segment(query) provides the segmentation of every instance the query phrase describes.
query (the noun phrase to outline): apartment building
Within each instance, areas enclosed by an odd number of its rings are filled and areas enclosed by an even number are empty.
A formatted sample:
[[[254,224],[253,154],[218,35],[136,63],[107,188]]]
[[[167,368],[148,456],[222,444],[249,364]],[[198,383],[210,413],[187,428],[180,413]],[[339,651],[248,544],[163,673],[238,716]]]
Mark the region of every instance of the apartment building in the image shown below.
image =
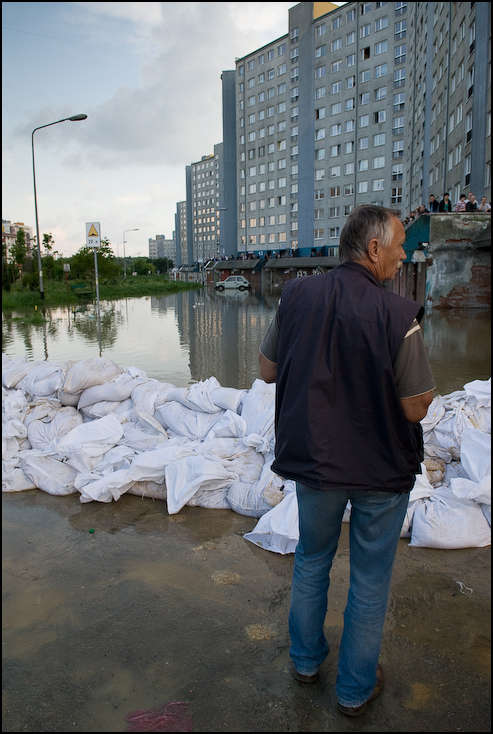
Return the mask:
[[[235,91],[226,101],[236,107],[237,253],[268,254],[337,254],[341,229],[350,210],[359,203],[373,203],[397,209],[402,217],[434,193],[437,198],[450,188],[452,200],[461,191],[491,196],[490,7],[488,3],[352,2],[342,5],[302,2],[289,10],[289,33],[236,61]]]
[[[155,238],[149,238],[148,242],[149,248],[149,259],[168,258],[175,262],[176,256],[176,246],[175,239],[166,239],[164,235],[156,235]]]
[[[175,228],[176,250],[175,266],[179,267],[185,264],[188,264],[188,251],[187,228],[187,212],[186,201],[177,202],[177,210],[175,216]]]
[[[484,195],[491,201],[491,5],[484,2],[420,2],[409,4],[409,69],[408,78],[409,110],[406,118],[404,196],[406,212],[427,201],[431,192],[439,199],[447,191],[453,203],[458,201],[460,194],[473,192],[478,200]]]
[[[9,255],[10,251],[16,240],[17,235],[20,229],[24,229],[26,247],[29,254],[32,252],[32,248],[36,245],[33,239],[33,231],[32,227],[28,226],[21,222],[13,223],[8,220],[2,220],[2,246],[6,248],[7,258]]]
[[[217,197],[216,193],[217,181],[216,161],[215,154],[202,156],[200,161],[191,164],[190,169],[191,199],[191,207],[193,242],[192,262],[204,263],[217,256]]]

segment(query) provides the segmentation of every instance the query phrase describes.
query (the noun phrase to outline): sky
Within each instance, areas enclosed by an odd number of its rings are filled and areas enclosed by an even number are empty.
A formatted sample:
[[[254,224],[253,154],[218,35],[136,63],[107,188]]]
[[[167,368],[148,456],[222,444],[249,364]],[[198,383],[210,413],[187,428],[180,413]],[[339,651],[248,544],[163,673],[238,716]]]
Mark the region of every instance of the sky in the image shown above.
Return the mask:
[[[87,114],[87,120],[54,125],[34,133],[37,199],[40,234],[52,233],[57,251],[69,257],[86,244],[86,222],[100,222],[102,238],[108,237],[115,253],[121,255],[124,236],[126,256],[148,255],[148,240],[159,234],[172,238],[177,201],[186,199],[185,167],[213,152],[214,145],[222,141],[222,70],[235,69],[235,60],[288,33],[288,11],[296,2],[2,2],[2,37],[3,219],[35,227],[31,134],[35,128],[78,114]]]

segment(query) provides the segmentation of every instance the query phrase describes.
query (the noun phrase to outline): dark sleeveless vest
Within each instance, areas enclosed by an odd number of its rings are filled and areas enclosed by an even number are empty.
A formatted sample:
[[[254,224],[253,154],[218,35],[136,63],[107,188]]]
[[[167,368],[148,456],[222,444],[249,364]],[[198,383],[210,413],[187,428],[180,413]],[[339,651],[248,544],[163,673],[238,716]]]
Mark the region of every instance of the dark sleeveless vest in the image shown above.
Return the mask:
[[[284,287],[279,307],[280,325],[276,387],[276,449],[272,470],[279,475],[321,490],[339,488],[407,492],[411,490],[423,459],[423,441],[421,425],[408,422],[403,412],[395,383],[393,367],[403,340],[414,318],[422,319],[423,308],[417,303],[387,291],[365,267],[353,262],[345,262],[324,275],[289,280]]]

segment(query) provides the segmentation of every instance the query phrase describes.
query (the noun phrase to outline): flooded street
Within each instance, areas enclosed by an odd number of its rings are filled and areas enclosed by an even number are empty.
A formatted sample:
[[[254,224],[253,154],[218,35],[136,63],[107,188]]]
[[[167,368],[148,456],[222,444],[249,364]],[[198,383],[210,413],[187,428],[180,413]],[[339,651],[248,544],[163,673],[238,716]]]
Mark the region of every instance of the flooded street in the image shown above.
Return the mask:
[[[188,702],[194,731],[404,731],[490,731],[491,548],[443,550],[410,547],[408,539],[400,539],[380,657],[387,679],[385,692],[357,722],[338,713],[334,688],[340,634],[349,578],[348,525],[343,528],[331,576],[325,633],[332,647],[317,684],[305,687],[294,680],[289,656],[288,615],[293,558],[265,551],[242,538],[258,521],[229,511],[186,506],[176,515],[167,515],[166,503],[124,494],[117,502],[80,504],[78,495],[55,497],[38,490],[3,494],[3,732],[118,732],[126,730],[125,714],[171,702]],[[206,290],[158,298],[130,299],[102,304],[101,345],[93,305],[50,310],[45,326],[3,320],[3,351],[12,357],[57,361],[103,355],[123,366],[138,366],[151,378],[184,386],[214,375],[223,386],[249,388],[257,376],[257,350],[280,297],[277,292],[224,296]],[[424,335],[439,394],[447,394],[472,380],[490,378],[490,312],[453,312],[434,313],[425,318]]]

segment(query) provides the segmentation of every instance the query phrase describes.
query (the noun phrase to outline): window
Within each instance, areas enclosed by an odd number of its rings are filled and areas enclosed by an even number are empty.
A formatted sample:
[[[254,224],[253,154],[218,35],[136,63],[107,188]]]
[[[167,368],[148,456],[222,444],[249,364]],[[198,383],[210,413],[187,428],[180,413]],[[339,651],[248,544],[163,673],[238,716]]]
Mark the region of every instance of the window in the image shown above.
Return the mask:
[[[371,31],[371,25],[369,24],[365,24],[360,27],[360,38],[364,38],[370,35]]]
[[[277,48],[278,52],[278,56],[284,55],[286,50],[286,44],[282,44]]]
[[[384,179],[374,179],[372,182],[372,190],[375,191],[383,191],[384,189]]]
[[[334,206],[336,207],[330,207],[329,210],[329,218],[336,218],[340,216],[340,207],[338,206]]]
[[[356,81],[355,76],[351,76],[346,79],[346,88],[349,89],[354,88],[356,83]]]
[[[378,157],[374,157],[372,161],[372,169],[376,169],[385,168],[385,158],[384,156],[380,156]]]
[[[330,136],[333,136],[341,134],[341,124],[335,124],[331,126],[330,127]],[[320,139],[318,138],[316,137],[316,139]],[[316,135],[318,131],[317,130]]]
[[[397,141],[393,141],[393,148],[392,157],[394,158],[403,156],[404,143],[402,139]]]
[[[393,119],[393,131],[392,129],[393,134],[403,134],[404,132],[404,116],[400,116]]]
[[[353,119],[351,120],[346,121],[345,126],[345,132],[351,132],[355,130],[355,120]]]
[[[391,171],[392,177],[392,181],[399,181],[403,179],[403,163],[398,163],[400,164],[396,164],[392,165]]]
[[[324,119],[325,117],[325,111],[326,113],[325,107],[322,107],[315,110],[315,119]],[[298,132],[298,128],[296,128],[296,135]]]
[[[329,229],[329,238],[338,238],[340,234],[340,228],[338,227],[333,227]]]
[[[352,184],[345,184],[343,188],[343,195],[346,196],[352,196],[354,193],[354,184],[350,183]]]
[[[321,149],[316,149],[315,152],[315,160],[320,160],[325,159],[325,149],[323,148]]]
[[[379,55],[383,53],[387,52],[387,42],[386,40],[375,44],[375,55]]]
[[[326,69],[325,64],[324,66],[320,66],[315,69],[315,79],[318,79],[324,77],[326,72]]]
[[[337,28],[341,27],[342,23],[342,16],[338,16],[340,17],[334,18],[331,22],[331,28],[332,30],[336,30]]]
[[[341,146],[342,145],[338,144],[336,145],[332,145],[330,148],[330,156],[333,157],[339,156],[341,152]]]
[[[355,108],[355,98],[349,98],[351,99],[347,99],[345,103],[345,110],[348,111]]]
[[[386,16],[384,17],[376,20],[375,23],[375,31],[379,31],[384,29],[388,27],[388,17]]]
[[[342,38],[337,38],[339,39],[334,39],[331,43],[331,51],[334,52],[342,48],[343,45]]]
[[[329,175],[331,177],[340,177],[341,173],[341,166],[339,165],[337,166],[333,166],[330,168]]]
[[[317,240],[322,240],[324,237],[324,230],[323,228],[321,229],[314,229],[314,239]]]
[[[406,93],[402,92],[393,95],[393,102],[394,110],[400,110],[404,109],[405,105],[405,94]]]
[[[380,146],[385,144],[385,133],[378,133],[380,134],[375,134],[373,137],[373,147],[375,147]]]
[[[349,141],[345,143],[345,154],[350,154],[354,152],[354,141]]]
[[[326,48],[325,43],[324,45],[318,46],[315,50],[315,58],[320,58],[326,55]]]
[[[394,56],[394,60],[396,64],[399,63],[404,63],[406,59],[406,43],[395,47]]]
[[[356,64],[356,54],[353,53],[353,54],[348,55],[346,58],[346,67],[350,67]]]
[[[394,71],[394,87],[398,87],[405,86],[406,76],[406,71],[405,67]]]
[[[324,179],[325,173],[324,169],[316,169],[314,173],[314,177],[315,181],[322,180]]]
[[[359,117],[359,128],[361,128],[365,127],[369,125],[369,115],[363,115]]]
[[[324,209],[315,209],[314,212],[314,220],[317,220],[324,219]]]
[[[338,81],[331,84],[331,94],[334,94],[342,91],[342,81]]]
[[[326,93],[326,88],[324,87],[320,87],[315,90],[315,100],[320,99],[325,97]],[[296,112],[296,116],[298,114],[297,110]]]
[[[339,102],[331,105],[331,109],[330,114],[333,115],[341,113],[342,109],[342,104],[343,103]]]
[[[381,110],[374,113],[374,122],[377,123],[381,123],[386,121],[386,110]]]
[[[345,175],[349,175],[354,174],[354,163],[352,162],[344,165],[344,173]]]
[[[396,23],[395,22],[394,31],[395,39],[398,40],[406,37],[406,20],[403,20]]]
[[[375,67],[375,78],[379,78],[387,74],[387,64],[382,64]]]
[[[331,68],[331,73],[336,73],[342,70],[342,59],[340,59],[333,62],[332,61]]]
[[[324,198],[325,194],[323,189],[315,189],[314,196],[315,200],[325,199]]]
[[[359,181],[357,185],[357,189],[358,193],[367,193],[368,191],[368,182],[366,181]]]
[[[346,21],[347,23],[352,21],[355,20],[356,15],[355,14],[355,9],[353,8],[346,13]]]
[[[369,166],[369,162],[368,159],[362,159],[358,161],[358,172],[367,171]]]
[[[381,87],[377,89],[376,89],[374,93],[374,99],[375,101],[379,101],[385,99],[386,99],[387,93],[386,95],[387,90],[386,87]]]
[[[316,38],[321,36],[325,34],[326,32],[326,24],[324,23],[315,28],[315,36]]]
[[[369,92],[365,92],[361,94],[360,95],[360,105],[364,105],[369,104]]]
[[[402,201],[402,187],[393,187],[391,190],[391,203],[394,204],[401,203]]]
[[[329,197],[332,198],[336,198],[340,196],[340,186],[334,186],[329,188]]]
[[[356,40],[356,35],[355,31],[352,31],[346,35],[346,45],[349,45],[355,42]]]
[[[360,72],[360,83],[362,83],[370,80],[370,70],[365,70]]]

